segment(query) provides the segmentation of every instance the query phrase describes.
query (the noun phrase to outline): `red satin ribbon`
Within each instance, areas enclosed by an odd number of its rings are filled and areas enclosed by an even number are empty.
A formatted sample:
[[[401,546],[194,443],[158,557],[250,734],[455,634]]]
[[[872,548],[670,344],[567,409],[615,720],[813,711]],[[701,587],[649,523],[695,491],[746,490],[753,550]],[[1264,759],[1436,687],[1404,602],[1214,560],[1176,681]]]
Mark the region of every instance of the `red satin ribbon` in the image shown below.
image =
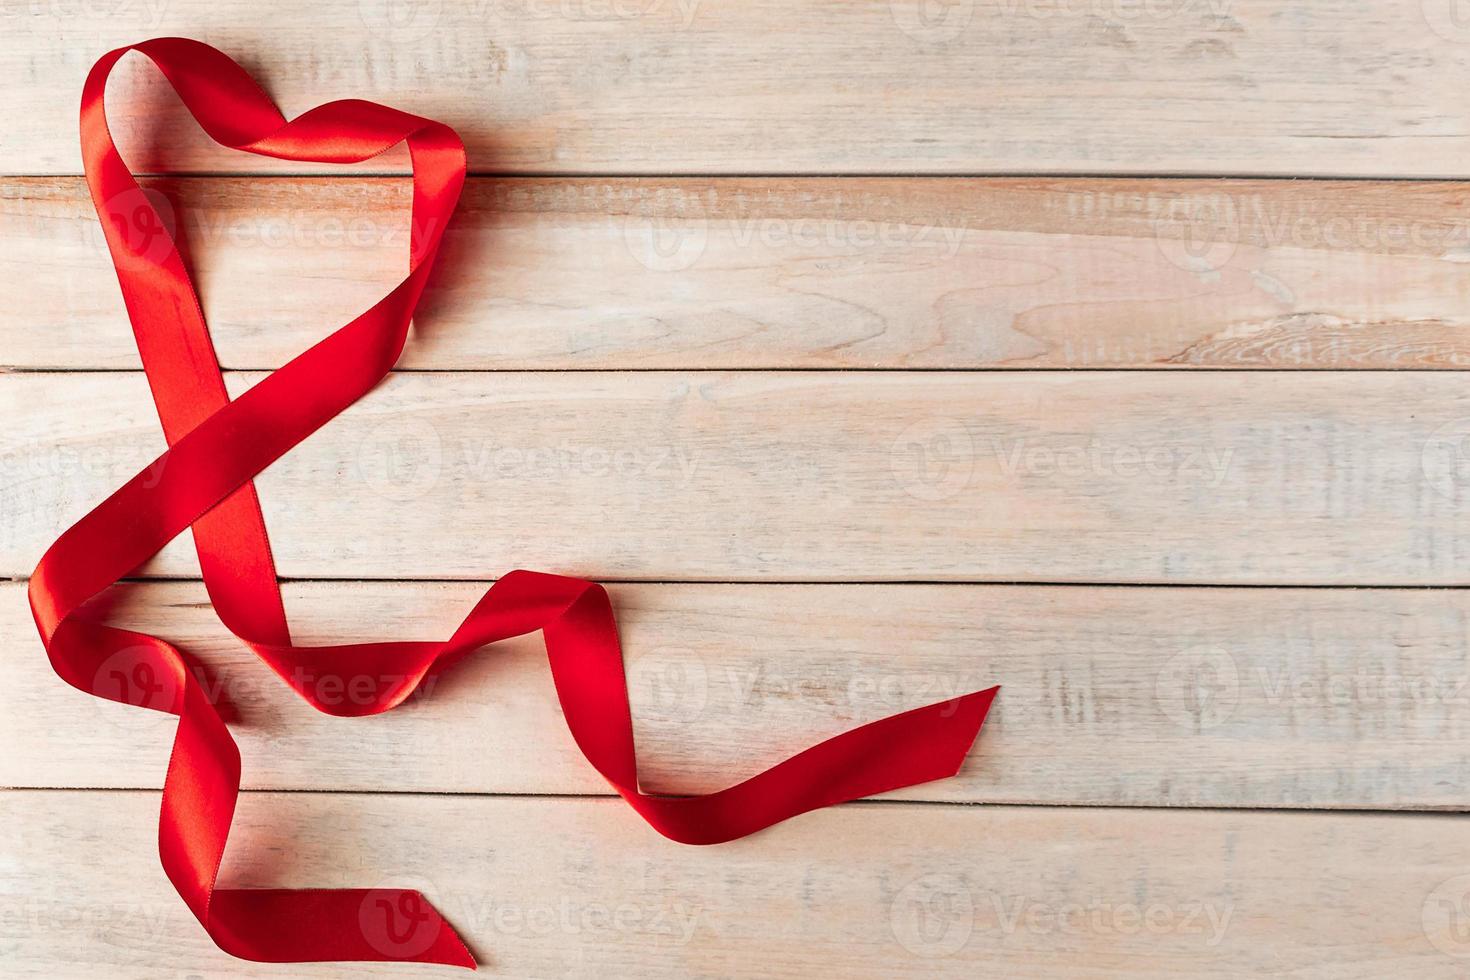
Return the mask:
[[[292,644],[252,477],[382,381],[396,361],[464,180],[466,162],[461,140],[444,124],[360,100],[322,104],[288,122],[246,72],[221,52],[193,40],[164,37],[113,51],[98,60],[86,82],[80,111],[84,166],[170,449],[61,535],[41,559],[29,583],[31,607],[54,670],[71,685],[96,696],[177,714],[180,718],[162,795],[159,844],[164,871],[210,936],[229,954],[260,961],[411,960],[474,967],[474,960],[452,928],[418,891],[394,889],[224,889],[214,887],[238,794],[240,761],[236,745],[185,653],[161,638],[103,624],[82,605],[133,571],[185,528],[192,529],[206,587],[222,622],[314,707],[333,715],[366,715],[388,710],[406,699],[426,677],[485,644],[541,629],[566,724],[586,759],[656,831],[680,843],[710,844],[738,838],[805,811],[952,775],[958,770],[994,698],[994,688],[889,717],[827,740],[735,786],[703,797],[667,798],[640,793],[629,707],[614,616],[605,590],[591,581],[513,570],[491,586],[448,640],[303,647]],[[168,227],[115,150],[104,116],[104,81],[128,50],[142,51],[158,66],[211,138],[228,147],[283,159],[339,163],[363,161],[405,141],[412,155],[414,189],[409,272],[379,303],[233,400],[229,399],[193,285]]]

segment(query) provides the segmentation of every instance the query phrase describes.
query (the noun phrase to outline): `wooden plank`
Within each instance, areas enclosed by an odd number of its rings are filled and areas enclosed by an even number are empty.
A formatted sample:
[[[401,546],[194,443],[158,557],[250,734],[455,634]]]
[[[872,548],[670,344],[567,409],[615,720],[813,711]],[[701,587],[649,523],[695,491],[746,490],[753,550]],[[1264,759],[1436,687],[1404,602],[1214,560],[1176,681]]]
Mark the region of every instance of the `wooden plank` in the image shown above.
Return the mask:
[[[997,581],[1195,584],[1456,585],[1470,583],[1470,528],[1462,519],[1467,470],[1460,449],[1470,423],[1470,390],[1450,373],[836,373],[451,374],[398,374],[264,473],[259,481],[279,570],[289,578],[476,578],[521,566],[603,579],[751,581]],[[6,485],[0,498],[0,571],[23,576],[56,533],[151,460],[163,446],[141,374],[0,375],[0,417],[7,419]],[[167,547],[145,573],[187,577],[198,573],[185,536]],[[232,373],[228,383],[239,393],[259,376]]]
[[[504,976],[806,976],[818,971],[842,977],[1148,977],[1265,975],[1458,977],[1469,949],[1459,915],[1470,886],[1470,823],[1432,816],[984,807],[858,804],[806,816],[743,841],[709,848],[680,847],[656,837],[618,800],[341,795],[246,794],[221,883],[246,886],[417,887],[435,901],[489,968]],[[215,950],[163,877],[154,850],[156,793],[0,792],[0,815],[19,832],[0,882],[7,911],[7,976],[156,978],[160,955],[181,975],[340,977],[341,965],[269,967],[232,960]],[[405,976],[402,965],[352,966],[365,975]],[[398,922],[394,934],[411,941],[411,922]]]
[[[1466,809],[1467,627],[1470,591],[1274,590],[965,586],[626,585],[612,586],[622,631],[645,788],[666,793],[710,792],[855,724],[999,682],[1005,687],[960,776],[896,794],[907,799],[983,802],[1171,806]],[[169,637],[208,664],[210,689],[229,707],[245,759],[245,785],[257,789],[607,794],[564,731],[538,638],[519,639],[485,651],[437,682],[411,704],[371,720],[344,720],[313,712],[224,631],[196,582],[122,586],[106,598],[107,619]],[[23,584],[0,585],[0,636],[6,636],[11,711],[0,715],[0,786],[157,788],[161,785],[174,730],[170,716],[95,700],[54,677],[30,625]],[[304,642],[443,637],[482,591],[474,583],[287,583],[294,635]]]
[[[664,0],[507,4],[332,0],[272,9],[269,30],[248,0],[138,0],[106,5],[37,2],[7,6],[0,69],[10,108],[0,173],[79,173],[75,106],[88,66],[107,49],[154,35],[185,35],[212,42],[249,66],[290,115],[332,98],[367,97],[443,120],[464,134],[476,170],[528,173],[988,172],[1464,176],[1470,157],[1462,92],[1470,78],[1470,33],[1447,0],[1281,3],[1277,0],[1180,0],[1160,3],[967,0],[937,7],[926,0],[811,0],[798,4],[744,0]],[[209,147],[149,69],[131,63],[115,77],[111,123],[127,156],[140,168],[279,169],[282,165]],[[401,155],[374,166],[404,166]]]
[[[1191,368],[1444,368],[1470,365],[1470,228],[1461,184],[1090,179],[571,179],[472,179],[402,366],[440,369],[683,368]],[[275,368],[375,300],[402,271],[409,190],[403,179],[150,179],[189,252],[222,363],[231,368]],[[137,368],[139,363],[89,195],[80,177],[0,180],[0,304],[13,311],[0,368]]]

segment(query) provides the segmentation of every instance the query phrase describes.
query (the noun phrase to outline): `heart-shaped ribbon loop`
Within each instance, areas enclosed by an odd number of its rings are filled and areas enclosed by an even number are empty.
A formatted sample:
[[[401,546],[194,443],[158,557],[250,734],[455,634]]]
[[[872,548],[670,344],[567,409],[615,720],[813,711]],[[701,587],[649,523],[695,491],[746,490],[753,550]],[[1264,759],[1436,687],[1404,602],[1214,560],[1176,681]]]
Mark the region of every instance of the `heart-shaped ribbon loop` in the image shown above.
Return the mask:
[[[84,86],[80,125],[85,168],[169,449],[60,536],[41,559],[28,585],[31,607],[52,665],[68,683],[93,695],[179,715],[178,728],[162,794],[159,846],[165,873],[216,944],[236,956],[260,961],[407,960],[475,966],[456,933],[420,892],[406,889],[224,889],[215,885],[239,789],[240,757],[233,739],[186,653],[159,637],[104,624],[82,606],[141,565],[179,533],[191,527],[207,591],[222,622],[316,709],[339,715],[371,715],[397,706],[429,676],[484,645],[540,629],[566,723],[586,759],[655,830],[676,841],[709,845],[743,836],[805,811],[955,774],[995,697],[994,688],[898,714],[834,737],[728,789],[701,797],[659,797],[640,792],[627,692],[613,611],[604,588],[588,581],[528,571],[510,571],[489,589],[447,641],[366,643],[309,647],[292,644],[253,477],[379,383],[396,363],[466,175],[465,153],[456,133],[437,122],[357,99],[327,103],[288,122],[244,70],[208,44],[163,37],[112,51],[97,61]],[[409,271],[383,300],[231,401],[189,275],[158,202],[140,188],[112,143],[105,118],[104,87],[112,67],[131,49],[155,62],[211,139],[231,148],[284,159],[333,163],[361,162],[406,141],[414,167]],[[326,696],[327,689],[354,691],[351,699]]]

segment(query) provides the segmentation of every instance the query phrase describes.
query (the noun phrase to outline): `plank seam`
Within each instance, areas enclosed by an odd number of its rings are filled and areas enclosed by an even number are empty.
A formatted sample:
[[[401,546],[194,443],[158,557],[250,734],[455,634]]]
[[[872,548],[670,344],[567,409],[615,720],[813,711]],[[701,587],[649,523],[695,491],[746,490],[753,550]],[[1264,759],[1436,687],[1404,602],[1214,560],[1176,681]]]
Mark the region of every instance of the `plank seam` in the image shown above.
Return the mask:
[[[482,170],[470,169],[468,178],[546,180],[742,180],[792,180],[901,179],[905,180],[1032,179],[1171,181],[1272,181],[1285,183],[1305,180],[1339,183],[1366,183],[1421,184],[1470,182],[1470,175],[1453,173],[1420,175],[1375,175],[1274,171],[1252,172],[1185,171],[1087,171],[1045,170],[908,171],[894,170],[854,171],[583,171]],[[135,171],[137,178],[202,179],[223,178],[272,179],[322,178],[335,180],[409,178],[408,170],[360,170],[342,171],[293,169],[264,171],[226,170]],[[46,172],[0,171],[0,179],[28,179],[43,180],[84,177],[80,171],[67,170]]]
[[[1335,367],[1244,367],[1169,364],[1149,367],[981,367],[905,367],[895,366],[855,367],[808,366],[796,367],[727,367],[521,368],[458,368],[394,367],[390,373],[396,375],[429,375],[452,374],[472,375],[645,374],[791,374],[800,373],[830,375],[921,374],[1171,374],[1203,373],[1279,375],[1288,374],[1338,374],[1351,375],[1432,374],[1439,375],[1470,374],[1470,367],[1339,368]],[[0,365],[0,375],[8,374],[34,376],[63,375],[103,375],[143,374],[141,369],[129,367],[45,367]],[[267,366],[222,367],[224,373],[263,373],[275,369]]]
[[[1067,368],[1045,367],[805,367],[710,367],[540,368],[392,368],[392,375],[539,376],[571,375],[714,374],[741,375],[794,374],[865,376],[891,374],[1051,375],[1102,374],[1132,375],[1246,374],[1266,376],[1296,374],[1335,374],[1351,377],[1374,375],[1420,374],[1450,376],[1470,373],[1470,367],[1422,368],[1306,368],[1178,367],[1083,367]],[[95,375],[144,375],[142,369],[129,367],[59,368],[0,365],[0,374],[42,378]],[[270,367],[222,367],[222,374],[268,374],[275,369]]]
[[[1428,809],[1303,806],[1200,806],[1152,804],[1013,802],[865,798],[834,805],[841,808],[917,807],[1026,810],[1099,810],[1131,813],[1137,811],[1237,814],[1244,811],[1256,814],[1304,815],[1318,813],[1347,816],[1459,818],[1470,810],[1445,808]],[[262,789],[241,787],[241,795],[339,796],[442,799],[576,800],[613,801],[619,798],[614,794],[475,792],[453,792],[334,789]],[[113,787],[5,786],[0,792],[47,794],[89,794],[160,793],[161,789],[146,787]]]
[[[801,586],[886,587],[1027,588],[1161,589],[1286,591],[1396,591],[1449,592],[1470,590],[1470,585],[1361,583],[1357,584],[1241,583],[1220,582],[1198,583],[1090,581],[912,579],[908,580],[787,579],[640,578],[598,577],[599,582],[623,585],[687,585],[776,587]],[[313,576],[277,576],[281,584],[486,584],[496,580],[483,578],[377,578],[358,576],[327,577]],[[116,585],[197,584],[203,581],[199,577],[161,575],[156,577],[119,579]],[[29,582],[30,576],[11,576],[0,578],[0,584],[22,585]]]

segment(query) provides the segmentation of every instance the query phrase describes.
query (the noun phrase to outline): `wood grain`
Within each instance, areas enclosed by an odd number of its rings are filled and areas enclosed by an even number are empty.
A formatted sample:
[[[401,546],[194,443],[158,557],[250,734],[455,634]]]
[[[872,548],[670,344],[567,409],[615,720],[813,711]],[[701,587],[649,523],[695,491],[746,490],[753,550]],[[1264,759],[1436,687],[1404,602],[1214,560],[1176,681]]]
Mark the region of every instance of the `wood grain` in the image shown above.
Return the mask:
[[[1434,816],[1090,810],[859,804],[805,816],[746,840],[710,848],[680,848],[653,835],[620,801],[312,794],[245,794],[222,875],[222,885],[417,887],[434,900],[489,969],[503,976],[807,976],[818,970],[842,977],[1151,977],[1264,975],[1456,978],[1470,949],[1456,914],[1470,884],[1470,823]],[[158,796],[153,793],[0,793],[0,817],[20,835],[0,883],[7,912],[6,955],[8,976],[102,975],[152,980],[162,957],[182,975],[340,977],[341,965],[265,966],[232,960],[213,947],[164,879],[153,848]],[[405,976],[403,966],[353,965],[363,975]],[[388,942],[387,924],[365,913],[363,926]],[[414,937],[407,921],[395,924],[406,943]]]
[[[1467,591],[1159,589],[974,586],[790,586],[653,584],[612,586],[622,631],[644,787],[664,793],[712,792],[854,724],[998,683],[1004,686],[980,740],[958,777],[897,793],[907,799],[979,802],[1169,806],[1464,809],[1470,606]],[[120,586],[99,610],[111,621],[170,638],[208,665],[207,686],[229,713],[245,759],[245,786],[258,789],[593,794],[609,792],[565,734],[538,637],[491,647],[441,678],[410,704],[373,719],[343,720],[310,709],[222,629],[197,582]],[[170,716],[90,698],[55,678],[33,633],[21,583],[0,586],[0,635],[5,637],[10,710],[0,716],[0,786],[157,788],[161,785],[175,726]],[[298,642],[446,636],[483,589],[474,583],[288,583],[284,589]]]
[[[97,601],[111,619],[176,639],[200,659],[242,745],[245,785],[225,885],[415,885],[433,896],[489,969],[504,976],[873,977],[1463,976],[1470,954],[1470,825],[1456,815],[1340,811],[1466,810],[1470,635],[1470,396],[1457,371],[1470,365],[1470,184],[1201,178],[1470,178],[1470,24],[1451,0],[1085,0],[342,0],[268,5],[242,0],[23,0],[0,7],[0,244],[0,579],[24,577],[50,539],[164,448],[79,167],[75,105],[88,65],[111,46],[169,33],[210,40],[254,71],[290,115],[332,98],[367,97],[447,121],[467,139],[472,179],[399,373],[258,480],[299,641],[445,636],[491,576],[520,565],[614,582],[646,789],[674,793],[715,790],[841,729],[905,708],[1001,682],[996,710],[957,778],[811,815],[721,848],[682,848],[654,836],[589,770],[562,727],[539,640],[522,638],[481,652],[398,711],[360,721],[312,712],[215,621],[184,540]],[[30,624],[23,581],[0,582],[0,641],[9,699],[1,718],[0,969],[7,977],[338,977],[341,967],[248,965],[216,951],[162,876],[154,849],[172,719],[82,696],[52,674]],[[234,394],[376,299],[403,270],[408,189],[401,150],[356,168],[287,164],[212,147],[143,59],[129,58],[109,86],[112,127],[129,162],[147,178],[188,255]]]
[[[443,120],[464,134],[476,170],[527,173],[959,173],[1000,172],[1291,175],[1464,176],[1470,163],[1464,90],[1470,78],[1470,33],[1448,0],[1328,0],[1284,6],[1276,0],[1180,0],[1176,2],[973,0],[941,5],[922,0],[763,0],[578,0],[524,3],[351,0],[272,5],[268,19],[248,0],[133,0],[103,4],[22,0],[4,7],[0,74],[9,110],[0,173],[75,173],[79,171],[75,107],[86,69],[107,49],[153,35],[184,35],[212,42],[247,65],[291,116],[328,99],[368,98]],[[280,170],[282,165],[210,147],[148,67],[129,63],[114,77],[111,122],[126,156],[141,169]],[[373,166],[404,166],[401,155]]]
[[[1464,184],[1076,179],[755,178],[607,179],[477,179],[470,181],[402,366],[441,369],[797,368],[1462,368],[1470,363],[1470,215]],[[275,368],[377,299],[401,273],[407,246],[408,181],[402,179],[208,178],[147,180],[189,254],[222,364],[231,368]],[[0,368],[138,368],[139,362],[90,197],[80,177],[0,180],[0,302],[13,311]]]
[[[1470,528],[1461,518],[1466,495],[1470,392],[1455,373],[720,373],[449,373],[398,374],[265,472],[258,481],[280,573],[297,578],[482,578],[517,566],[606,580],[821,581],[1006,581],[1181,584],[1462,585],[1470,582]],[[149,462],[163,445],[141,374],[0,375],[0,416],[6,419],[5,487],[0,494],[0,571],[24,576],[54,535]],[[178,539],[144,570],[147,574],[198,575],[185,539]],[[258,375],[230,374],[231,391],[243,391]]]

